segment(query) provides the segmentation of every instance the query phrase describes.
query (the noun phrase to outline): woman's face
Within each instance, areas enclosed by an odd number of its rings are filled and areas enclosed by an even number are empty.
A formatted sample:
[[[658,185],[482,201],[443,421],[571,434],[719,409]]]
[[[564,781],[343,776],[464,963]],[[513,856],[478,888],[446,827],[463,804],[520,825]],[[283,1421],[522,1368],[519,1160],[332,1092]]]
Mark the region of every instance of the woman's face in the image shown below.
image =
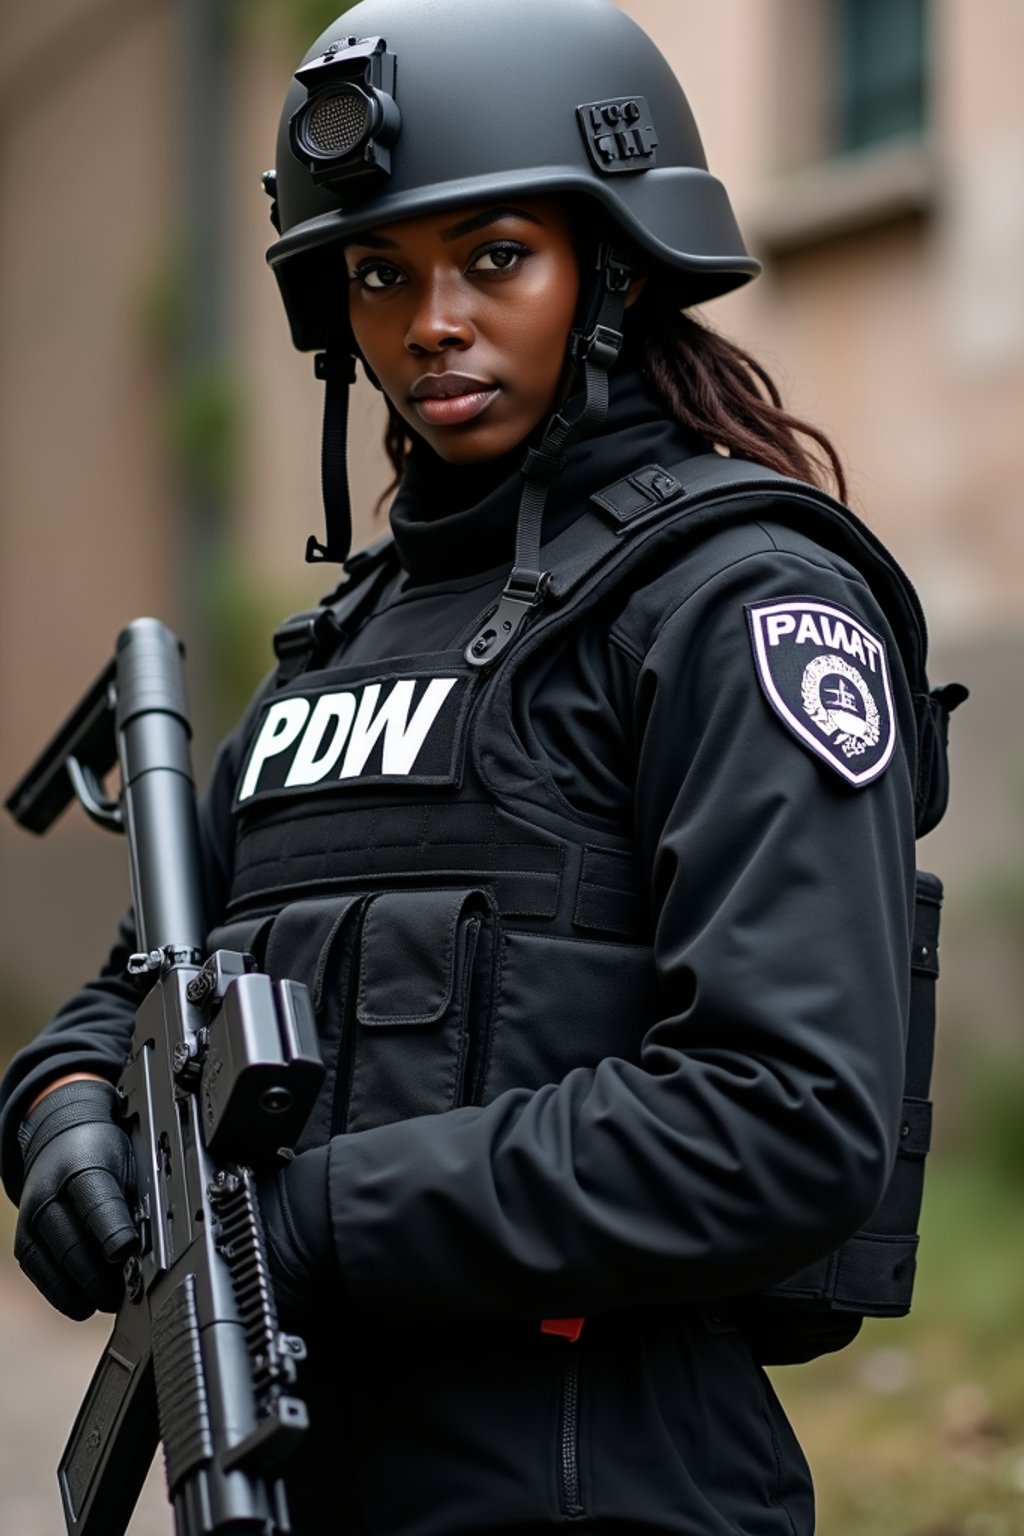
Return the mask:
[[[360,350],[396,410],[442,459],[454,464],[483,462],[514,450],[561,401],[566,367],[566,348],[579,294],[579,267],[564,209],[551,199],[536,199],[503,206],[492,204],[411,219],[363,233],[346,246],[351,327]]]

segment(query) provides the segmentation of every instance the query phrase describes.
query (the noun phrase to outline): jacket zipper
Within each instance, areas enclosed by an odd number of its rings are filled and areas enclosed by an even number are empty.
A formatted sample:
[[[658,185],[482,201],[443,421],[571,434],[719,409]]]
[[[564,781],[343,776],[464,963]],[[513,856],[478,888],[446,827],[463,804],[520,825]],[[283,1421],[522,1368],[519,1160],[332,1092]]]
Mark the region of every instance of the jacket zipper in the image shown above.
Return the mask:
[[[561,1513],[568,1516],[579,1516],[584,1513],[579,1470],[579,1411],[580,1381],[579,1350],[577,1345],[569,1343],[563,1373],[559,1436],[559,1476]]]

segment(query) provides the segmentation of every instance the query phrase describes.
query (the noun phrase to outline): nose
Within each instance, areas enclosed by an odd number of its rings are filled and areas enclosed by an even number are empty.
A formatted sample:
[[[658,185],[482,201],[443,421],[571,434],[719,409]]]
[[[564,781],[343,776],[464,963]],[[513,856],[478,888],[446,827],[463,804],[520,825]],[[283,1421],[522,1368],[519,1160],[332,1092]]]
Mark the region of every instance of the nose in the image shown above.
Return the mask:
[[[475,332],[466,301],[468,296],[459,282],[440,275],[424,287],[410,318],[405,338],[405,348],[415,355],[442,352],[450,348],[463,350],[471,346],[475,338]]]

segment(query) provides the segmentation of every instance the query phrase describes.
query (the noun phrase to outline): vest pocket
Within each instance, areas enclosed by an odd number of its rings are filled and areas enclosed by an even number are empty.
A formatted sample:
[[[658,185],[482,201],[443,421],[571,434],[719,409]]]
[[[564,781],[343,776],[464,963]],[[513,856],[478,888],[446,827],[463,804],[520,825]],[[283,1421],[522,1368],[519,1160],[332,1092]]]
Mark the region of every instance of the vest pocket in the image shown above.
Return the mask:
[[[493,908],[490,899],[479,890],[409,890],[376,894],[368,900],[361,933],[350,1084],[344,1130],[357,1131],[419,1115],[440,1112],[474,1100],[487,1054],[493,987]]]

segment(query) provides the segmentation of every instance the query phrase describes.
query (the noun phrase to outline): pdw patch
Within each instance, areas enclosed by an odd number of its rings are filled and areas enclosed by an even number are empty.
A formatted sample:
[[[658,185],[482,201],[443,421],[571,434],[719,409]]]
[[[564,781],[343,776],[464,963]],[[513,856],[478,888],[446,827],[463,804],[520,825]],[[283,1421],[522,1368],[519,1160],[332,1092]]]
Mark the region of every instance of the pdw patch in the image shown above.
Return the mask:
[[[778,717],[799,741],[854,786],[861,787],[879,778],[893,755],[896,738],[890,671],[884,641],[843,606],[797,597],[746,606],[758,676],[767,699]]]
[[[234,805],[237,809],[270,796],[303,796],[323,791],[393,781],[438,785],[458,782],[464,721],[469,689],[465,676],[416,676],[365,679],[346,687],[324,688],[268,699],[260,712],[240,777]]]

